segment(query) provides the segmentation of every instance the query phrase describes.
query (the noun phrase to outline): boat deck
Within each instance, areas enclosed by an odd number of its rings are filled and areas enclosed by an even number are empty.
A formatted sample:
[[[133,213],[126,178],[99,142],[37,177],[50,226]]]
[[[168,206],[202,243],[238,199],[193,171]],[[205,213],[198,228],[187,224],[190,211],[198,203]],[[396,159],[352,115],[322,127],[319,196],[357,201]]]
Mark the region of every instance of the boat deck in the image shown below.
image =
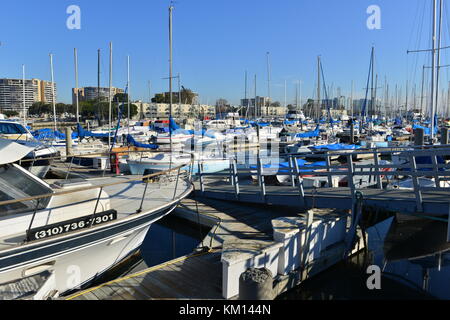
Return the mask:
[[[146,189],[146,183],[139,181],[128,181],[139,176],[120,176],[114,177],[91,178],[86,180],[93,186],[98,186],[120,182],[124,183],[104,187],[104,191],[108,194],[108,198],[102,195],[101,200],[109,199],[110,204],[110,208],[117,211],[117,219],[122,219],[136,213],[140,208],[142,212],[147,212],[165,206],[174,200],[190,190],[191,186],[189,182],[181,178],[177,181],[176,177],[162,178],[155,182],[149,183]],[[0,251],[13,248],[24,243],[26,238],[26,231],[5,237],[0,237]],[[94,213],[97,198],[90,199],[92,211],[80,213],[80,217],[89,215]],[[69,194],[61,197],[69,197],[68,205],[72,204],[74,197]],[[57,192],[63,190],[56,190]]]

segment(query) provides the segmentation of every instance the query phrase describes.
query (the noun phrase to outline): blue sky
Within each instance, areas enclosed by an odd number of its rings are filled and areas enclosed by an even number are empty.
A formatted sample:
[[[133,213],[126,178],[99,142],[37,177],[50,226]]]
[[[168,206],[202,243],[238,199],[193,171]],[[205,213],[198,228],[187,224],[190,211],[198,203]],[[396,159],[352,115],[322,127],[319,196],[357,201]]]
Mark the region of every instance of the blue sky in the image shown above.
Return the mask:
[[[225,98],[236,105],[244,94],[244,71],[249,73],[249,90],[253,96],[253,76],[257,75],[257,95],[267,95],[266,52],[270,52],[273,98],[284,102],[284,80],[288,82],[288,102],[294,101],[295,93],[295,80],[302,80],[302,96],[312,96],[316,80],[316,57],[321,54],[327,85],[341,88],[342,94],[349,95],[352,79],[355,83],[355,95],[362,95],[367,75],[371,45],[376,46],[377,72],[382,82],[386,78],[392,88],[401,86],[404,94],[407,79],[419,88],[422,65],[428,63],[429,55],[425,53],[406,55],[407,49],[421,49],[429,46],[431,25],[431,0],[319,0],[315,1],[297,0],[177,0],[174,5],[174,74],[180,73],[182,85],[199,93],[202,102],[214,103],[217,98]],[[54,54],[55,76],[60,101],[71,103],[71,89],[74,85],[73,47],[78,49],[80,86],[95,86],[97,82],[97,49],[102,49],[102,86],[108,86],[108,43],[112,40],[114,49],[114,86],[126,87],[126,55],[131,55],[132,98],[148,100],[148,80],[152,83],[151,93],[168,91],[168,82],[161,79],[168,76],[168,0],[133,0],[123,1],[51,0],[29,1],[1,1],[0,9],[0,77],[21,77],[21,65],[26,64],[27,78],[50,79],[49,52]],[[78,5],[81,9],[81,30],[69,30],[66,26],[67,15],[66,8],[70,5]],[[381,8],[381,30],[370,30],[366,27],[367,7],[374,4]],[[442,82],[447,89],[448,69],[443,72]],[[446,64],[448,53],[443,52],[441,64]],[[447,43],[448,31],[444,31],[443,46]],[[447,13],[445,13],[444,29],[448,30]]]

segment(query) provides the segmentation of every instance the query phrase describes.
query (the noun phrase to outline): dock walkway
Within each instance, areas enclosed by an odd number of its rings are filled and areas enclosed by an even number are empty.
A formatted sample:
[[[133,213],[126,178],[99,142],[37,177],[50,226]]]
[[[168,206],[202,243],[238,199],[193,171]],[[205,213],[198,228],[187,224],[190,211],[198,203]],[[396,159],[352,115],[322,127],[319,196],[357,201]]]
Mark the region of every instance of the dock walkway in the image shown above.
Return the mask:
[[[199,246],[207,246],[211,249],[206,252],[194,253],[142,271],[66,297],[67,300],[131,300],[174,299],[222,299],[222,278],[221,247],[224,241],[237,239],[272,240],[272,229],[271,220],[278,217],[299,215],[298,209],[290,208],[274,208],[258,205],[245,205],[198,197],[197,201],[199,214],[197,217],[197,206],[193,198],[184,199],[175,214],[195,222],[200,219],[202,224],[207,224],[212,226],[211,230]]]

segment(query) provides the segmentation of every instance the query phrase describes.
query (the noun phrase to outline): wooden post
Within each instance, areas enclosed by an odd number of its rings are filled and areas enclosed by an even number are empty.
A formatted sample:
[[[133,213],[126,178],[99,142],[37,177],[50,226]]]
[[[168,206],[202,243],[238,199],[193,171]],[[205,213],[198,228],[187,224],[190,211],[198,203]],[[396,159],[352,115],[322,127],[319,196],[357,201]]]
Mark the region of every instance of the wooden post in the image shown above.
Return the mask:
[[[71,127],[67,127],[65,128],[66,140],[66,156],[70,156],[72,153],[72,131]]]
[[[350,124],[350,144],[354,144],[355,140],[354,135],[354,121],[355,120],[351,119]]]
[[[441,129],[441,145],[447,145],[449,142],[449,128],[443,127]]]
[[[420,146],[424,145],[424,129],[420,128],[416,128],[418,129],[414,129],[414,143],[416,146]]]

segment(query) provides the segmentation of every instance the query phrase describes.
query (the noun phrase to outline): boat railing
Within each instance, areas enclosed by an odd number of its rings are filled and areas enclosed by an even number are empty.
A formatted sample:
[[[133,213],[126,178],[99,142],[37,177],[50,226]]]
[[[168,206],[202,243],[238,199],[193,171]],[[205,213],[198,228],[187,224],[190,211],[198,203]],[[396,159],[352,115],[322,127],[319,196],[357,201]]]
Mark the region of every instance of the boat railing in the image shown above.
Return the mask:
[[[205,173],[199,164],[199,174],[200,190],[203,194],[209,183],[204,179],[210,177],[214,179],[226,179],[230,185],[234,186],[235,199],[239,199],[240,189],[239,177],[251,175],[256,178],[261,196],[264,200],[267,194],[267,185],[264,177],[276,175],[290,176],[290,187],[298,189],[300,196],[304,201],[305,193],[304,181],[305,177],[316,178],[325,177],[323,185],[330,188],[349,187],[349,195],[352,199],[357,190],[370,188],[384,190],[385,193],[394,192],[400,187],[394,183],[409,179],[412,183],[412,188],[405,188],[405,192],[410,192],[414,194],[418,213],[423,211],[422,192],[428,192],[439,191],[450,192],[450,188],[442,187],[446,183],[450,183],[450,164],[446,163],[445,159],[450,159],[450,145],[427,147],[378,148],[337,152],[331,151],[323,151],[319,153],[303,153],[288,155],[288,166],[267,168],[264,163],[270,163],[270,159],[259,156],[256,157],[256,167],[250,168],[239,167],[237,157],[231,158],[229,169],[222,172],[212,173]],[[421,186],[420,178],[434,179],[435,187]],[[404,162],[380,161],[384,158],[391,159],[395,156],[401,158]],[[365,158],[373,158],[373,163],[355,161],[360,157]],[[314,159],[315,163],[308,164],[298,161],[306,158]],[[424,160],[429,163],[419,163]],[[339,157],[340,161],[333,161]],[[338,183],[332,178],[337,178]],[[216,183],[213,188],[217,188]],[[390,189],[386,188],[390,184]]]
[[[0,201],[0,211],[7,206],[22,203],[30,203],[34,205],[34,209],[29,209],[21,213],[32,212],[30,223],[26,231],[26,236],[22,245],[31,241],[28,236],[31,229],[33,229],[33,224],[38,213],[43,210],[48,210],[42,204],[48,199],[57,197],[66,196],[82,192],[93,190],[98,190],[98,196],[88,201],[95,201],[95,207],[92,213],[90,221],[99,213],[99,205],[104,193],[105,188],[133,183],[144,183],[145,185],[141,195],[134,195],[140,200],[133,199],[130,203],[131,206],[133,203],[140,204],[134,214],[140,214],[143,210],[144,202],[149,196],[148,188],[149,184],[154,183],[166,184],[166,181],[158,182],[157,178],[169,177],[174,183],[174,192],[164,196],[167,202],[173,203],[177,203],[177,193],[180,185],[179,180],[182,179],[190,183],[192,172],[192,168],[193,160],[189,165],[189,170],[185,170],[186,164],[180,165],[163,171],[136,176],[112,175],[104,179],[118,177],[122,178],[118,181],[117,180],[109,182],[92,184],[78,187],[75,185],[69,189],[65,190],[57,190],[48,193],[32,196]],[[64,158],[72,158],[69,165],[69,171],[73,162],[73,158],[87,156],[85,155],[72,155],[68,156],[46,158],[53,160]],[[117,152],[108,153],[108,151],[96,154],[88,154],[89,157],[96,156],[107,156]],[[58,206],[58,209],[70,206],[72,203]],[[92,178],[102,178],[93,174]],[[28,161],[33,161],[33,159],[28,160],[22,160],[22,163]],[[68,174],[65,179],[57,179],[62,181],[67,180]],[[128,153],[128,151],[120,151],[119,153]],[[50,215],[55,208],[51,208]],[[187,192],[193,189],[191,186]],[[132,152],[142,152],[140,151],[129,151]],[[161,195],[158,195],[159,199],[161,199]],[[91,215],[88,212],[87,216]],[[89,226],[92,227],[93,223]],[[104,170],[102,176],[104,176]]]

